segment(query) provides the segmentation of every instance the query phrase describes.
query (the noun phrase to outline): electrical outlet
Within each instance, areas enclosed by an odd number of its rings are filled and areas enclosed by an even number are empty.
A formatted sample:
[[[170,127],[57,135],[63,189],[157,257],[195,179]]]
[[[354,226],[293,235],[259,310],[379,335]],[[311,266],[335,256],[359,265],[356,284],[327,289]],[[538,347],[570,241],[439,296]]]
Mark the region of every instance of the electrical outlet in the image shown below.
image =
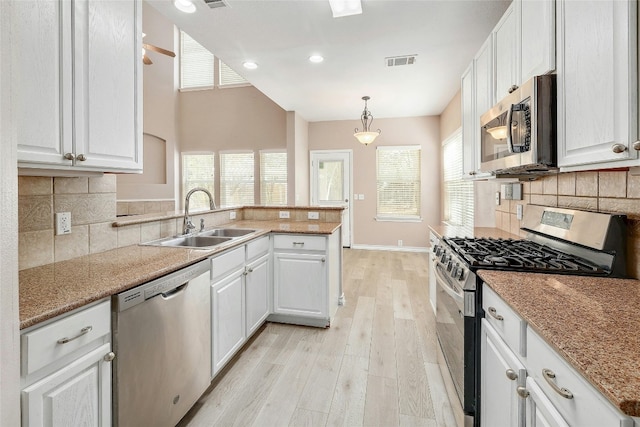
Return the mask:
[[[365,199],[364,194],[359,194],[358,200],[359,198],[359,200],[363,200]]]
[[[290,217],[290,212],[288,211],[279,211],[279,218],[282,219],[289,219]]]
[[[403,240],[398,240],[398,246],[401,247],[403,246]]]
[[[516,206],[516,212],[517,220],[522,220],[523,216],[523,205],[519,204],[517,205]]]
[[[308,219],[317,220],[319,219],[319,212],[308,212]]]
[[[232,220],[236,219],[236,212],[234,211],[230,211],[229,219],[230,218]]]
[[[71,234],[71,212],[60,212],[55,214],[55,235]]]

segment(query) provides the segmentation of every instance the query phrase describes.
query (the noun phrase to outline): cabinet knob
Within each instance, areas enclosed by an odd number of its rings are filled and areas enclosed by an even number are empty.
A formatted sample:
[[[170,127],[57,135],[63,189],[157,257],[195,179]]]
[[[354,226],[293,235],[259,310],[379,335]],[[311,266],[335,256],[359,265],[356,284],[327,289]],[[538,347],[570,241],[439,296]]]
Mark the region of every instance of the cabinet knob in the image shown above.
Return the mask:
[[[518,376],[516,372],[512,369],[507,369],[506,371],[506,375],[508,379],[513,381],[517,380]]]
[[[524,387],[520,386],[518,386],[516,390],[517,395],[525,399],[528,398],[530,394],[528,390]]]
[[[469,174],[468,175],[474,176],[475,174],[476,176],[476,171],[471,171],[467,173]]]
[[[518,85],[514,85],[516,84],[512,85],[508,90],[508,93],[512,93],[516,90],[518,89]]]
[[[321,260],[323,263],[326,262],[326,259],[323,257]]]
[[[114,352],[110,352],[106,354],[103,359],[107,362],[110,362],[114,360],[116,356]]]
[[[84,154],[81,154],[77,155],[76,159],[79,161],[86,161],[87,159],[85,155]]]
[[[640,141],[637,141],[633,143],[633,146],[632,144],[634,150],[639,151],[640,151]]]
[[[74,154],[72,153],[67,153],[63,155],[66,160],[74,160],[76,158]]]
[[[618,143],[614,144],[613,144],[611,148],[614,153],[622,153],[627,150],[627,147],[625,145]]]

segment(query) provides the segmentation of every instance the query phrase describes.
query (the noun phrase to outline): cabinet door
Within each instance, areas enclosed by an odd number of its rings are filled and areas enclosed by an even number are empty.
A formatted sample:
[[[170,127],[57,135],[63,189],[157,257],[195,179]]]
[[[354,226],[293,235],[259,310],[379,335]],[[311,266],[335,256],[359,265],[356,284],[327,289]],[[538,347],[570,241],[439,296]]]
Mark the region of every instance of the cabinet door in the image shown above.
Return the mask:
[[[141,53],[141,1],[105,1],[84,0],[74,2],[75,106],[75,136],[76,166],[104,170],[142,170],[142,154]],[[85,160],[81,161],[79,155],[84,155]]]
[[[462,75],[461,80],[461,101],[462,115],[461,119],[462,125],[463,151],[463,177],[469,178],[475,175],[478,168],[476,164],[476,134],[478,133],[475,127],[476,122],[475,103],[474,62],[472,62]]]
[[[71,363],[58,371],[26,388],[22,392],[22,426],[27,427],[46,426],[57,427],[80,426],[100,426],[107,427],[111,426],[111,363],[103,359],[111,350],[110,344],[107,343]]]
[[[526,427],[570,427],[567,423],[549,400],[544,394],[533,378],[527,376],[526,383],[526,391],[529,395],[526,399],[526,407],[527,417]]]
[[[596,163],[610,162],[637,158],[637,151],[630,146],[637,140],[638,111],[637,106],[637,1],[573,1],[557,0],[558,60],[557,64],[558,116],[558,163],[561,167],[589,164],[594,168]]]
[[[64,154],[72,152],[72,116],[71,1],[42,1],[32,0],[12,2],[9,8],[12,40],[10,49],[12,69],[11,74],[11,83],[13,92],[20,95],[12,99],[15,138],[18,142],[18,161],[64,165],[71,165],[72,161],[64,159]]]
[[[213,374],[218,372],[244,343],[245,337],[244,294],[243,288],[244,270],[240,270],[212,285],[212,370]]]
[[[547,74],[555,69],[555,0],[522,0],[517,2],[519,9],[518,18],[520,22],[521,46],[520,54],[521,62],[521,82],[524,83],[532,77],[538,75]]]
[[[246,322],[247,328],[247,337],[251,336],[255,331],[260,326],[270,313],[270,294],[269,290],[270,286],[269,256],[265,256],[252,263],[247,266],[247,273],[245,279]]]
[[[325,255],[313,254],[274,253],[274,313],[323,318],[328,318],[327,297],[326,266]]]
[[[518,67],[519,61],[519,45],[520,47],[518,22],[515,11],[513,2],[506,11],[494,30],[495,55],[495,77],[496,81],[495,94],[496,102],[508,95],[511,88],[520,84]]]
[[[489,323],[483,318],[482,323],[481,346],[481,409],[480,413],[482,426],[507,427],[524,427],[524,401],[518,398],[516,389],[519,385],[523,386],[526,378],[526,372],[524,367],[518,360],[513,351],[509,349]]]

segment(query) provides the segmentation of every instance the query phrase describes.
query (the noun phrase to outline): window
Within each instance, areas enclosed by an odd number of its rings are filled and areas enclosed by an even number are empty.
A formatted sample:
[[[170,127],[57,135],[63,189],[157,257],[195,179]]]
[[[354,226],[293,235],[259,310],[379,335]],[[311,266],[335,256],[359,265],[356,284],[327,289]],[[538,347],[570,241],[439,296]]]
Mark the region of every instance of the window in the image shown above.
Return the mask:
[[[260,181],[261,205],[287,205],[287,153],[284,151],[260,151]]]
[[[219,86],[221,87],[225,86],[238,85],[248,85],[249,83],[246,79],[238,74],[226,64],[220,60],[218,60]]]
[[[376,150],[377,164],[377,218],[391,220],[420,220],[421,190],[421,148],[417,146],[378,146]]]
[[[190,189],[198,187],[206,188],[214,196],[215,157],[214,153],[182,153],[182,168],[183,184],[182,189],[184,198]],[[195,192],[190,199],[190,211],[203,210],[208,210],[210,207],[208,197],[202,192]]]
[[[213,54],[183,31],[180,31],[180,89],[207,88],[212,88],[214,85],[214,58]]]
[[[254,152],[220,152],[220,198],[222,207],[246,205],[254,205]]]
[[[466,230],[471,232],[474,224],[474,208],[473,181],[462,180],[463,170],[463,154],[462,135],[461,131],[457,131],[443,142],[442,150],[443,160],[443,178],[444,186],[443,204],[444,210],[443,214],[445,222],[449,224],[462,227]]]

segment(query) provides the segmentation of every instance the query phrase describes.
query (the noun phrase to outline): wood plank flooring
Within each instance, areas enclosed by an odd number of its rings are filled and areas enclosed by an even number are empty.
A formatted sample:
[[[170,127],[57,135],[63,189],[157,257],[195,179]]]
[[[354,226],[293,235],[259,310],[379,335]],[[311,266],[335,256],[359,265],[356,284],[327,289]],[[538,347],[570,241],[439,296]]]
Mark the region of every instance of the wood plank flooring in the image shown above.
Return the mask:
[[[428,298],[428,255],[424,253],[369,251],[345,249],[343,279],[346,305],[339,308],[330,328],[324,329],[269,323],[259,331],[215,380],[213,384],[180,423],[178,427],[233,426],[410,426],[455,427],[456,423],[438,364],[434,317]]]

